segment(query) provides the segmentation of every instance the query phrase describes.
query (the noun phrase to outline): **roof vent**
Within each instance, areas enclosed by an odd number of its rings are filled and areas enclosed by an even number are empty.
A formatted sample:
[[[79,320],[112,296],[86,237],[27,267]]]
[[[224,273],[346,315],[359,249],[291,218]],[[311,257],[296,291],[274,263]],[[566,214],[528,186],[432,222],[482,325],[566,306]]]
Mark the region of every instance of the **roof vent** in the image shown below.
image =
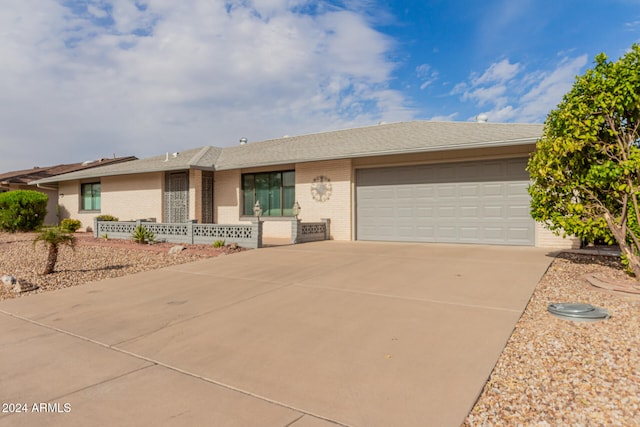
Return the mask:
[[[595,307],[589,304],[579,303],[553,303],[548,306],[548,312],[555,316],[563,319],[581,322],[594,322],[611,317],[606,309]]]
[[[482,113],[477,116],[476,117],[476,122],[479,123],[487,123],[488,121],[488,117],[486,114]]]
[[[241,139],[240,137],[239,143],[240,141],[240,145],[244,145],[247,144],[248,140],[247,138],[243,137]]]
[[[88,160],[83,162],[82,163],[83,166],[89,165],[96,162],[96,160]]]

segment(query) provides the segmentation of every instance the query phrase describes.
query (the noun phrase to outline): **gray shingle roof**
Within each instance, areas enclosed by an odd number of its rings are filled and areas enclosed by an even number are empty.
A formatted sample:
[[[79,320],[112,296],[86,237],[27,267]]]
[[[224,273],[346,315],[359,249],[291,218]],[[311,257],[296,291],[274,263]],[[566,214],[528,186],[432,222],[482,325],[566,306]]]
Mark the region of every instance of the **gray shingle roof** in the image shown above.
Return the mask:
[[[204,146],[179,152],[175,155],[171,153],[133,161],[101,167],[99,172],[94,172],[91,170],[85,170],[40,180],[33,183],[37,184],[42,184],[47,183],[99,177],[142,173],[166,171],[190,169],[191,168],[212,170],[221,149],[216,147]]]
[[[288,137],[224,148],[216,164],[216,170],[232,169],[246,167],[334,159],[362,157],[389,154],[411,153],[491,146],[499,146],[535,143],[541,136],[543,126],[538,124],[497,124],[489,123],[413,121],[321,133],[292,137]]]
[[[542,136],[543,124],[509,124],[458,122],[413,121],[373,126],[275,139],[224,148],[206,146],[181,152],[175,157],[170,153],[168,157],[164,155],[103,167],[98,170],[81,171],[38,181],[42,183],[107,176],[187,169],[191,168],[221,170],[302,162],[383,155],[484,147],[494,147],[535,143]]]

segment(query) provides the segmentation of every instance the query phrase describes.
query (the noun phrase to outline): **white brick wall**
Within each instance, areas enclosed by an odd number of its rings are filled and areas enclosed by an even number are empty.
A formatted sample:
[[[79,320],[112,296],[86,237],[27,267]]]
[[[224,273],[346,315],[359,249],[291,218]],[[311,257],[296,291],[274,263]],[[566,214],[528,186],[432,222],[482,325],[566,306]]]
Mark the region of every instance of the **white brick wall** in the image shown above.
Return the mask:
[[[202,199],[202,171],[193,169],[189,171],[189,219],[197,219],[200,223],[202,219],[201,213],[202,209],[201,205]]]
[[[565,238],[561,235],[559,236],[547,229],[540,223],[536,221],[535,228],[535,246],[544,248],[575,249],[580,247],[580,239],[578,238],[569,236]]]
[[[101,212],[89,212],[80,210],[80,181],[61,182],[59,186],[59,194],[64,194],[59,200],[61,215],[61,219],[66,218],[80,219],[84,230],[90,229],[93,224],[93,219],[100,214],[108,214],[116,216],[121,220],[127,220],[145,218],[156,218],[158,222],[162,221],[162,173],[152,173],[148,174],[142,174],[106,177],[101,178]]]
[[[141,174],[107,177],[101,178],[102,190],[101,213],[113,215],[124,221],[128,220],[146,218],[156,218],[157,222],[162,222],[162,173],[151,173],[147,174]]]
[[[296,178],[296,199],[301,207],[300,220],[308,222],[314,222],[324,218],[331,218],[331,234],[333,239],[340,240],[350,240],[351,236],[350,226],[351,222],[351,160],[339,160],[307,163],[302,163],[295,166]],[[217,171],[214,176],[214,199],[215,219],[216,223],[224,224],[247,223],[240,219],[241,205],[241,170]],[[284,219],[274,219],[264,218],[263,233],[265,237],[287,238],[291,236],[291,221]],[[324,202],[315,201],[311,195],[311,187],[313,179],[321,175],[328,177],[331,181],[332,190],[330,198]],[[252,172],[276,170],[285,170],[289,168],[270,168],[250,169],[245,172]]]
[[[240,186],[241,174],[240,170],[231,170],[227,171],[216,171],[214,174],[214,222],[220,224],[232,224],[243,223],[239,220],[240,214]]]
[[[332,240],[351,240],[352,208],[352,191],[351,181],[352,171],[350,158],[342,160],[301,163],[296,165],[296,197],[301,207],[300,219],[304,222],[315,222],[328,217],[331,221],[330,227]],[[331,194],[328,200],[324,201],[313,200],[311,189],[314,178],[322,175],[329,178],[331,186]]]

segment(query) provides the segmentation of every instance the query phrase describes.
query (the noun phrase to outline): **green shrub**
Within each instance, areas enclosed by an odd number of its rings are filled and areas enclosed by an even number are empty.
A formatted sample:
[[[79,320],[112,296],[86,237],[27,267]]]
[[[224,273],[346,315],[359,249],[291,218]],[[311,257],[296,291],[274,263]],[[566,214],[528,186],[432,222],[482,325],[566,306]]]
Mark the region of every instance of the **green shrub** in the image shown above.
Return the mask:
[[[141,244],[146,243],[151,244],[155,242],[155,234],[142,225],[138,225],[132,234],[132,239],[136,242]]]
[[[63,219],[61,222],[60,227],[63,232],[73,233],[82,227],[81,221],[76,219]]]
[[[112,215],[107,214],[103,214],[98,216],[95,218],[99,221],[119,221],[119,218]]]
[[[36,230],[42,226],[47,212],[48,195],[40,192],[31,190],[15,190],[0,194],[0,230],[12,232],[24,232]]]
[[[214,240],[213,247],[216,248],[220,248],[225,246],[226,241],[224,240],[216,240],[215,242]]]

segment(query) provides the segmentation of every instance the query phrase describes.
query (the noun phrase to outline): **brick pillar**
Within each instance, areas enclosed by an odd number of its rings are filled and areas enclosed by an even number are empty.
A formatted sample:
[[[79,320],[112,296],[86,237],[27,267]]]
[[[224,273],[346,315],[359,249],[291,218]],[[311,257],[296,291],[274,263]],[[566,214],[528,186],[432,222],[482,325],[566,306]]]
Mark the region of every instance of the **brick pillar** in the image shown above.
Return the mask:
[[[302,238],[301,233],[301,220],[297,218],[293,218],[291,222],[291,243],[293,244],[300,243]]]
[[[325,222],[325,240],[330,240],[331,238],[330,227],[331,219],[329,218],[321,218],[321,220],[324,224]]]

